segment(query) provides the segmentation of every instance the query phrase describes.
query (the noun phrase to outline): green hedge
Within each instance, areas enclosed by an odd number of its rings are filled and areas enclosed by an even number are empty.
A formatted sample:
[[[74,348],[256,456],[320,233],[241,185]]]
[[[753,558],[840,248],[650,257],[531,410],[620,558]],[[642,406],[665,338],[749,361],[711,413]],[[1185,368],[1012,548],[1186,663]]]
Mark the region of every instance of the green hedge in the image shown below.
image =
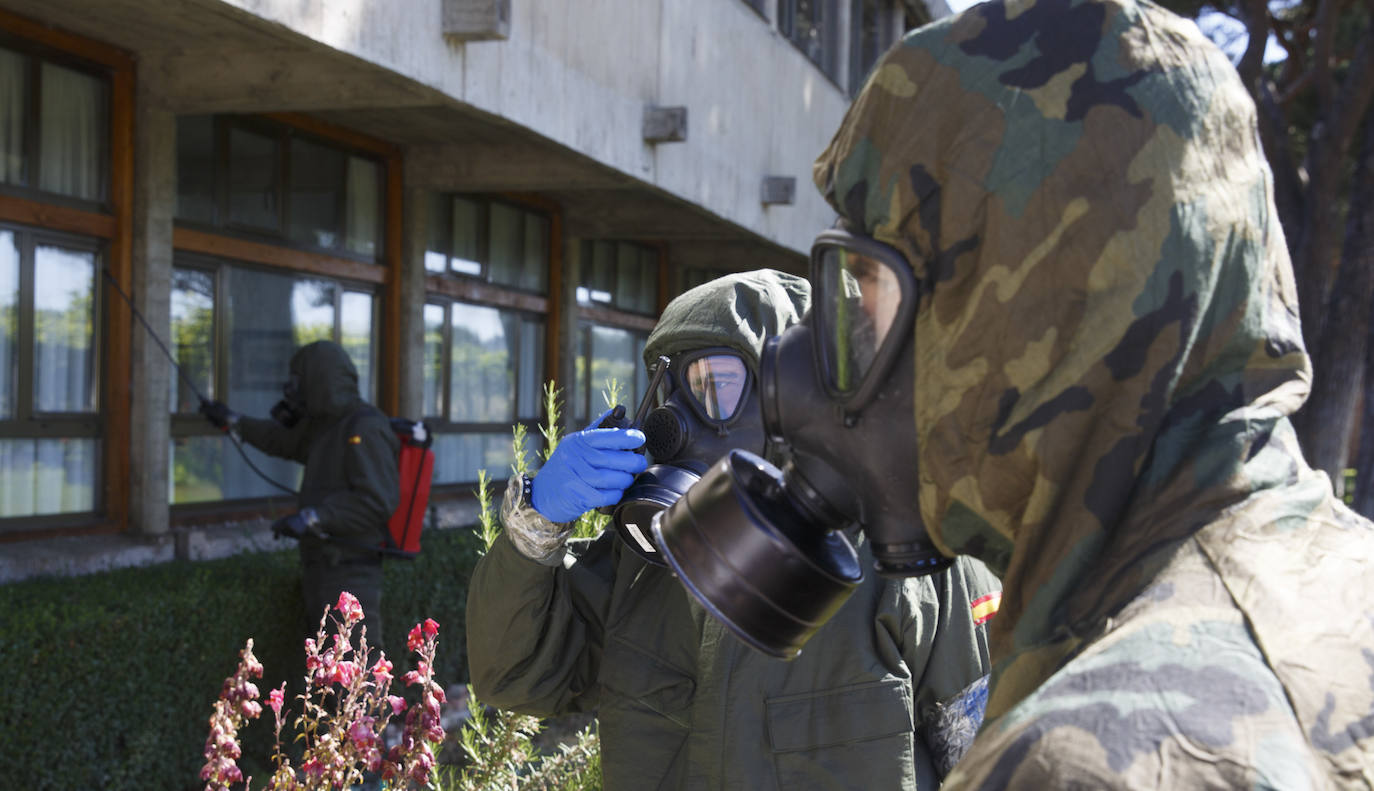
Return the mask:
[[[202,787],[198,777],[209,712],[247,637],[255,638],[255,653],[266,669],[260,686],[264,691],[288,679],[290,694],[298,691],[302,669],[300,574],[296,552],[289,550],[203,562],[180,562],[74,578],[40,579],[0,587],[0,667],[7,671],[0,687],[0,773],[4,787],[31,789],[189,789]],[[387,562],[383,601],[387,652],[398,678],[411,662],[404,645],[409,626],[429,616],[441,624],[436,677],[445,686],[467,680],[464,619],[467,583],[477,558],[478,540],[469,529],[427,532],[421,558]],[[271,715],[253,724],[245,735],[244,771],[266,780]]]

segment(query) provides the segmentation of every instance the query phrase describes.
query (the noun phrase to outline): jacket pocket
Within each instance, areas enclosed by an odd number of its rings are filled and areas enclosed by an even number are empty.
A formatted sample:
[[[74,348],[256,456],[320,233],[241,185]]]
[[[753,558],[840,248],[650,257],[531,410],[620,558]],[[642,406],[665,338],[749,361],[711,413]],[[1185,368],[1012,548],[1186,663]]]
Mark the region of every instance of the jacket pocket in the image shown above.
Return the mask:
[[[902,679],[887,679],[811,693],[773,698],[765,701],[769,743],[772,749],[779,789],[832,789],[859,788],[915,790],[918,771],[914,749],[914,725],[912,696],[909,682]]]

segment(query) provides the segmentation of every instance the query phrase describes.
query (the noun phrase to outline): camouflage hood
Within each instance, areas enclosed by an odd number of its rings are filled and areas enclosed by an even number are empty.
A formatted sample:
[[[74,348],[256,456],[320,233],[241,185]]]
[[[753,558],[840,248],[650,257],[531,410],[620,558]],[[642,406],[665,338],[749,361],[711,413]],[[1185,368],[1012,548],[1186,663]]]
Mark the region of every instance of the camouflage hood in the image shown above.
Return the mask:
[[[995,716],[1036,687],[1107,617],[1138,593],[1179,544],[1219,512],[1265,489],[1285,486],[1304,468],[1286,419],[1307,397],[1309,370],[1297,318],[1295,287],[1248,95],[1228,61],[1189,22],[1144,2],[990,2],[914,32],[882,59],[813,172],[817,186],[851,227],[902,250],[927,288],[913,331],[921,513],[933,539],[944,551],[978,556],[1004,576],[1005,596],[992,630],[996,680],[988,715]]]
[[[810,284],[805,278],[769,269],[726,275],[691,289],[673,300],[664,311],[646,342],[643,361],[648,365],[660,355],[671,356],[681,351],[723,346],[740,352],[756,378],[764,341],[799,321],[810,305]]]
[[[358,388],[358,374],[354,364],[342,347],[331,341],[316,341],[299,348],[290,360],[290,372],[299,376],[308,414],[313,418],[338,419],[350,414],[363,403]]]

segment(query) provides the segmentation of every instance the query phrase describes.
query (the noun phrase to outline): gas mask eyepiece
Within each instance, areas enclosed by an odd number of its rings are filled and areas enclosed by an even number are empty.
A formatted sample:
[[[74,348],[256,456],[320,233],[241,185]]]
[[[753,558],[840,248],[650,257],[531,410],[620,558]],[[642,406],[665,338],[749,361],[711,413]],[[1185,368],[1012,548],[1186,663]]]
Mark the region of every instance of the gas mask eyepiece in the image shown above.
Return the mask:
[[[301,386],[301,377],[293,372],[283,387],[283,398],[276,403],[270,410],[271,417],[286,428],[293,428],[306,414],[306,406]]]

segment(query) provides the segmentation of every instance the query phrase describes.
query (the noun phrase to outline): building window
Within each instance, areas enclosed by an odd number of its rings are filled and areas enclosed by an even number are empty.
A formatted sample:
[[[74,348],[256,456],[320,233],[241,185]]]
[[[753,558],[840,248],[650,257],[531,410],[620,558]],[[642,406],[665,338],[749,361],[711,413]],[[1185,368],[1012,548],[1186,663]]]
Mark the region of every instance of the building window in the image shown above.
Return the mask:
[[[96,278],[101,256],[96,242],[40,230],[0,225],[0,518],[93,512],[97,507],[101,429],[97,393],[99,346],[94,332],[98,312]]]
[[[224,229],[249,237],[376,262],[382,253],[382,167],[375,158],[308,135],[285,124],[260,119],[219,116],[183,116],[178,118],[178,181],[177,220]]]
[[[377,296],[367,287],[319,276],[233,265],[212,259],[181,255],[173,272],[171,295],[172,352],[184,374],[205,397],[223,401],[242,414],[265,418],[282,395],[282,386],[288,376],[290,358],[299,347],[318,340],[333,340],[343,346],[358,369],[361,397],[376,403]],[[172,381],[171,491],[173,504],[244,499],[277,495],[281,492],[255,474],[231,443],[196,414],[199,399],[180,375]],[[245,444],[244,449],[253,465],[284,486],[296,487],[302,469],[296,463],[267,456]]]
[[[625,242],[599,241],[585,241],[582,248],[583,272],[583,285],[577,288],[577,300],[580,305],[596,305],[646,315],[656,315],[658,298],[658,272],[659,252],[656,248]]]
[[[836,33],[838,27],[837,0],[779,0],[779,30],[830,78],[835,78],[838,66]]]
[[[894,42],[896,37],[894,13],[891,0],[853,0],[851,13],[850,78],[850,94],[858,94],[876,61]]]
[[[542,212],[482,196],[437,194],[430,201],[428,223],[428,241],[424,258],[426,270],[431,273],[457,275],[533,293],[545,294],[548,288],[548,263],[550,255],[550,219]]]
[[[574,427],[580,429],[608,407],[604,395],[614,386],[620,395],[617,403],[625,405],[628,413],[633,413],[649,382],[643,361],[643,352],[649,333],[648,329],[633,329],[585,321],[579,328],[573,392],[568,397]]]
[[[0,184],[25,192],[54,194],[84,202],[105,203],[108,187],[109,135],[109,83],[102,72],[83,68],[67,59],[58,59],[9,48],[0,48]]]
[[[534,463],[542,442],[537,426],[542,414],[542,388],[545,366],[545,322],[542,316],[515,310],[433,298],[424,307],[424,418],[435,434],[436,465],[433,479],[436,484],[469,484],[477,482],[479,470],[486,469],[494,479],[503,480],[513,461],[511,429],[514,423],[524,423],[529,430],[528,461]]]

